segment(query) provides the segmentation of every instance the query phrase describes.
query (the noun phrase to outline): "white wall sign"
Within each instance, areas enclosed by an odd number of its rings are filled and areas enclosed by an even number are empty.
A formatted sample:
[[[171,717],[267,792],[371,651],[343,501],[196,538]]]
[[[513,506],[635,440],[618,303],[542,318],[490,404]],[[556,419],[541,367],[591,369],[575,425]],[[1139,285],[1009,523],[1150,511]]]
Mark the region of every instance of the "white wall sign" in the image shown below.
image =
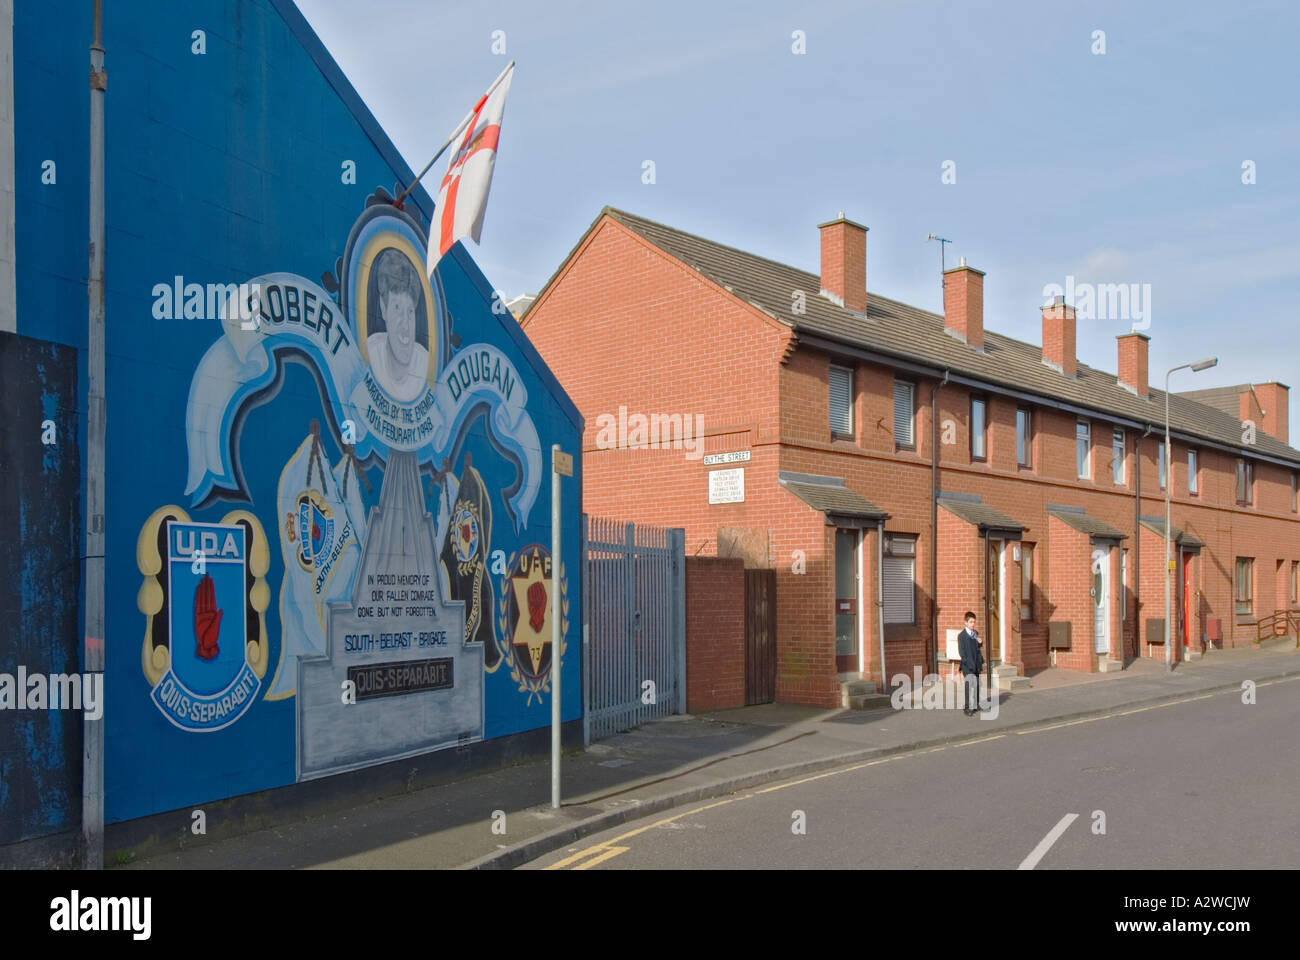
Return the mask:
[[[709,472],[709,504],[744,502],[744,468],[717,470]]]
[[[711,465],[731,463],[746,462],[750,461],[750,450],[711,454],[705,455],[703,461],[706,466]]]

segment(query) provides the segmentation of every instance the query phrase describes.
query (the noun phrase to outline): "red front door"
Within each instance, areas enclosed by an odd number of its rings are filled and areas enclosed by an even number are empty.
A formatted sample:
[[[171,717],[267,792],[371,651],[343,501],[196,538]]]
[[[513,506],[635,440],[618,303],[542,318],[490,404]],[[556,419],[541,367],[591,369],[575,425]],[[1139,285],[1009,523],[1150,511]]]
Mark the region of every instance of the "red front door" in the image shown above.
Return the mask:
[[[1190,566],[1192,555],[1188,553],[1182,553],[1183,577],[1183,645],[1186,647],[1190,646],[1194,625],[1194,594]]]

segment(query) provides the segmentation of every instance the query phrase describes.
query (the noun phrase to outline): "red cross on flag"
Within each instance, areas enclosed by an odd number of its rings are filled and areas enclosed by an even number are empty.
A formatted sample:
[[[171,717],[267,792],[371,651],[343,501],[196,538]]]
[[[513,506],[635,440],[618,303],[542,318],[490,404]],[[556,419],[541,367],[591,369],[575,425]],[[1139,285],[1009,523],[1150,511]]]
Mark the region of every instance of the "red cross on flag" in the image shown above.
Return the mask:
[[[426,270],[431,274],[441,258],[455,242],[467,236],[479,242],[500,134],[500,125],[513,72],[512,62],[473,109],[456,152],[452,157],[438,193],[433,227],[430,231]]]

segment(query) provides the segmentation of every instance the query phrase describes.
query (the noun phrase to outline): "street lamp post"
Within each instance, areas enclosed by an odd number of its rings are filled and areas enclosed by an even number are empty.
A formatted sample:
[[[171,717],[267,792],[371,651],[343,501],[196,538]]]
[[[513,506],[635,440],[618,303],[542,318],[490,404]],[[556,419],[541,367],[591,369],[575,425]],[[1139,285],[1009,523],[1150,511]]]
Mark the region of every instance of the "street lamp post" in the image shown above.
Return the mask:
[[[1217,357],[1209,357],[1194,363],[1177,366],[1167,372],[1165,382],[1165,435],[1164,439],[1165,539],[1166,548],[1164,578],[1165,595],[1164,632],[1167,673],[1173,670],[1172,654],[1173,640],[1171,598],[1171,577],[1173,565],[1172,548],[1171,499],[1173,468],[1170,433],[1169,396],[1169,383],[1172,373],[1182,369],[1190,369],[1197,372],[1216,366],[1218,362]]]

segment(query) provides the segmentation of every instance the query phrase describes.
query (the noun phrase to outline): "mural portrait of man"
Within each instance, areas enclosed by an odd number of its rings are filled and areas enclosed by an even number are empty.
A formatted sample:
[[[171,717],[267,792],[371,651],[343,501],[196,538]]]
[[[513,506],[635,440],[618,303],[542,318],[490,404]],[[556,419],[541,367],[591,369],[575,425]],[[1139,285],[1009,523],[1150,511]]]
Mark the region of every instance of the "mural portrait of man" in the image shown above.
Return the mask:
[[[412,262],[397,249],[387,248],[376,257],[377,295],[373,297],[369,316],[381,318],[383,329],[369,335],[366,340],[369,363],[380,386],[396,400],[407,403],[418,398],[427,385],[429,359],[427,321],[423,330],[418,329],[420,317],[427,317],[427,310],[418,310],[422,297],[420,279]]]

